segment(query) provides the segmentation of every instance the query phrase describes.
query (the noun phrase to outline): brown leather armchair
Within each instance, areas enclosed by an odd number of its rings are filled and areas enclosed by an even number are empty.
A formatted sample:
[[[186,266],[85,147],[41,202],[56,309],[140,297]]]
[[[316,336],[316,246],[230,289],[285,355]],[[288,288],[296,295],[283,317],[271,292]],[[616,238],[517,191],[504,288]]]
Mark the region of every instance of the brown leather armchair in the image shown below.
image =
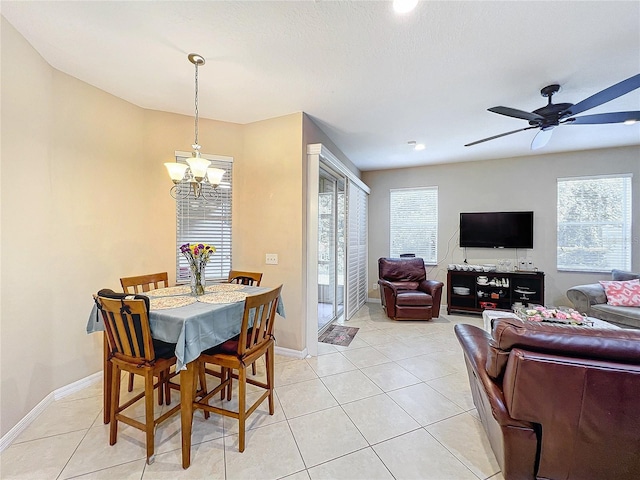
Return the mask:
[[[474,402],[494,453],[506,480],[529,479],[627,480],[640,479],[640,330],[601,329],[535,322],[524,322],[517,319],[494,319],[492,335],[472,325],[458,324],[454,329],[464,353]]]
[[[388,317],[395,320],[430,320],[434,317],[439,317],[441,299],[443,283],[426,279],[426,273],[423,260],[419,258],[379,258],[379,282],[382,305]]]

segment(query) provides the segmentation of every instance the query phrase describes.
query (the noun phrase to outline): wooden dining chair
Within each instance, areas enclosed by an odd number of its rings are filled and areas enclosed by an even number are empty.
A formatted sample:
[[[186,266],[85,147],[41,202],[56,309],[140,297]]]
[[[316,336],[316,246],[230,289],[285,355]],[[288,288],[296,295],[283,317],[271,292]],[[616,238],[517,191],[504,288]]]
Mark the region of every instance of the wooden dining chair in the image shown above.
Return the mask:
[[[169,286],[168,281],[168,276],[167,272],[162,272],[158,273],[144,275],[120,278],[120,282],[124,292],[126,293],[136,293],[134,294],[142,293],[159,288],[165,288]],[[128,289],[132,288],[133,292]]]
[[[204,364],[213,364],[220,367],[222,375],[221,383],[212,390],[193,402],[193,407],[237,419],[239,423],[239,452],[245,451],[245,430],[246,420],[264,400],[268,398],[269,414],[274,415],[274,342],[273,331],[277,307],[282,287],[282,285],[264,293],[246,297],[240,334],[218,346],[203,352],[198,359],[200,372],[204,370]],[[231,410],[209,405],[208,400],[217,394],[226,392],[227,401],[231,399],[233,378],[238,378],[238,411]],[[265,357],[266,373],[266,382],[247,377],[247,366],[263,356]],[[247,383],[263,388],[264,392],[248,409],[246,405],[246,397]]]
[[[176,364],[175,345],[153,339],[151,335],[148,316],[149,308],[148,298],[140,296],[121,298],[110,298],[100,295],[101,291],[94,299],[104,321],[109,347],[109,360],[112,365],[110,411],[110,429],[109,444],[114,445],[117,441],[118,422],[123,422],[146,433],[147,463],[152,463],[154,456],[154,433],[156,426],[180,410],[180,402],[156,419],[154,413],[154,389],[164,389],[168,405],[170,401],[170,388],[180,389],[178,385],[170,382],[169,375],[170,367]],[[120,405],[120,393],[121,371],[143,376],[144,380],[144,391]],[[144,422],[125,415],[122,411],[144,398],[145,410],[145,418]]]
[[[235,283],[245,285],[255,286],[259,286],[262,279],[263,273],[259,272],[251,272],[231,270],[228,276],[228,283]]]
[[[120,282],[124,293],[135,293],[135,294],[147,292],[154,289],[169,287],[168,280],[168,272],[159,272],[161,273],[156,273],[137,276],[120,278]],[[134,375],[130,373],[128,383],[128,390],[129,392],[133,391]],[[133,288],[133,292],[129,291]]]
[[[251,272],[231,270],[228,276],[228,283],[233,283],[252,286],[260,286],[261,280],[264,273],[258,272]],[[255,363],[252,363],[252,374],[256,376],[256,367]]]

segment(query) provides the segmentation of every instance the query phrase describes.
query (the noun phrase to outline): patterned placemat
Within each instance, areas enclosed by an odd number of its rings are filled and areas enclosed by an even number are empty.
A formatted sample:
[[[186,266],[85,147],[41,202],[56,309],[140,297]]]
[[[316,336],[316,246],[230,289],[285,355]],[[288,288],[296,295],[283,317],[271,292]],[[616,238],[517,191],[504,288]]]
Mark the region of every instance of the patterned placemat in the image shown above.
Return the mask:
[[[191,291],[189,285],[179,285],[170,287],[151,290],[147,292],[143,292],[144,295],[151,297],[163,297],[177,295],[182,295],[189,294]]]
[[[196,298],[189,296],[173,296],[169,297],[151,298],[150,301],[150,310],[157,310],[175,308],[186,306],[192,304],[196,302]]]
[[[233,303],[244,301],[248,294],[244,292],[237,292],[232,291],[228,292],[219,292],[207,294],[198,297],[198,301],[201,302],[214,304]]]
[[[239,284],[220,283],[222,284],[216,284],[205,287],[205,292],[211,292],[209,293],[218,292],[229,292],[236,291],[244,289],[244,285]]]

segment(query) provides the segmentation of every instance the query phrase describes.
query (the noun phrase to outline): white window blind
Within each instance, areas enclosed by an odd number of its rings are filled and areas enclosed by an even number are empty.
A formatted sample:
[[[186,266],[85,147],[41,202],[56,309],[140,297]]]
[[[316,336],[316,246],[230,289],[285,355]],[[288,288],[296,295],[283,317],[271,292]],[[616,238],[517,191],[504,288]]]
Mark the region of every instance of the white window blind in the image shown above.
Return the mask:
[[[600,272],[608,272],[614,269],[631,270],[631,223],[632,213],[631,174],[624,175],[563,178],[557,179],[557,270]]]
[[[421,257],[428,264],[437,264],[438,196],[438,187],[422,187],[420,188],[390,189],[390,257],[398,257],[402,254],[413,254],[417,257]]]
[[[347,267],[347,294],[346,319],[350,319],[367,300],[367,286],[368,282],[367,275],[367,208],[368,196],[366,192],[360,188],[353,182],[349,182],[348,193],[348,230]]]
[[[176,200],[176,224],[177,228],[176,241],[176,283],[189,283],[190,274],[188,261],[180,251],[180,246],[187,243],[206,243],[215,247],[216,251],[210,258],[206,268],[206,280],[227,278],[232,262],[232,164],[232,158],[203,154],[202,157],[212,161],[211,167],[226,170],[221,183],[217,190],[217,196],[214,200],[202,198],[194,199],[192,194],[187,198]],[[189,153],[176,152],[176,161],[186,163],[186,159],[190,157]],[[213,191],[213,187],[207,184],[202,187],[204,197]]]

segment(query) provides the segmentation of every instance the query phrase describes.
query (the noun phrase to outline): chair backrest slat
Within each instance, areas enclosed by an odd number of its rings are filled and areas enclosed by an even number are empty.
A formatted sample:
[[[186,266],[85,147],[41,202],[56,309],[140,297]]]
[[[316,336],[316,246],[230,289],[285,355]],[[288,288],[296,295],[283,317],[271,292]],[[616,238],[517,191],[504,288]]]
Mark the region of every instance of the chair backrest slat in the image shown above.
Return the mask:
[[[124,277],[119,280],[125,293],[141,293],[160,288],[165,288],[169,286],[168,281],[168,275],[166,271],[158,273],[129,277]],[[129,291],[132,287],[133,292]]]
[[[126,361],[137,363],[148,363],[154,360],[155,356],[149,323],[147,305],[143,299],[114,299],[95,295],[98,307],[102,312],[105,323],[111,354]]]
[[[228,277],[228,283],[234,283],[246,285],[251,285],[260,286],[261,280],[264,273],[258,272],[250,272],[244,271],[230,270]]]
[[[268,341],[272,338],[273,326],[275,321],[276,311],[282,287],[282,284],[280,286],[262,294],[248,296],[245,300],[245,306],[240,336],[238,344],[238,355],[243,355],[251,351],[260,347],[263,343]]]

